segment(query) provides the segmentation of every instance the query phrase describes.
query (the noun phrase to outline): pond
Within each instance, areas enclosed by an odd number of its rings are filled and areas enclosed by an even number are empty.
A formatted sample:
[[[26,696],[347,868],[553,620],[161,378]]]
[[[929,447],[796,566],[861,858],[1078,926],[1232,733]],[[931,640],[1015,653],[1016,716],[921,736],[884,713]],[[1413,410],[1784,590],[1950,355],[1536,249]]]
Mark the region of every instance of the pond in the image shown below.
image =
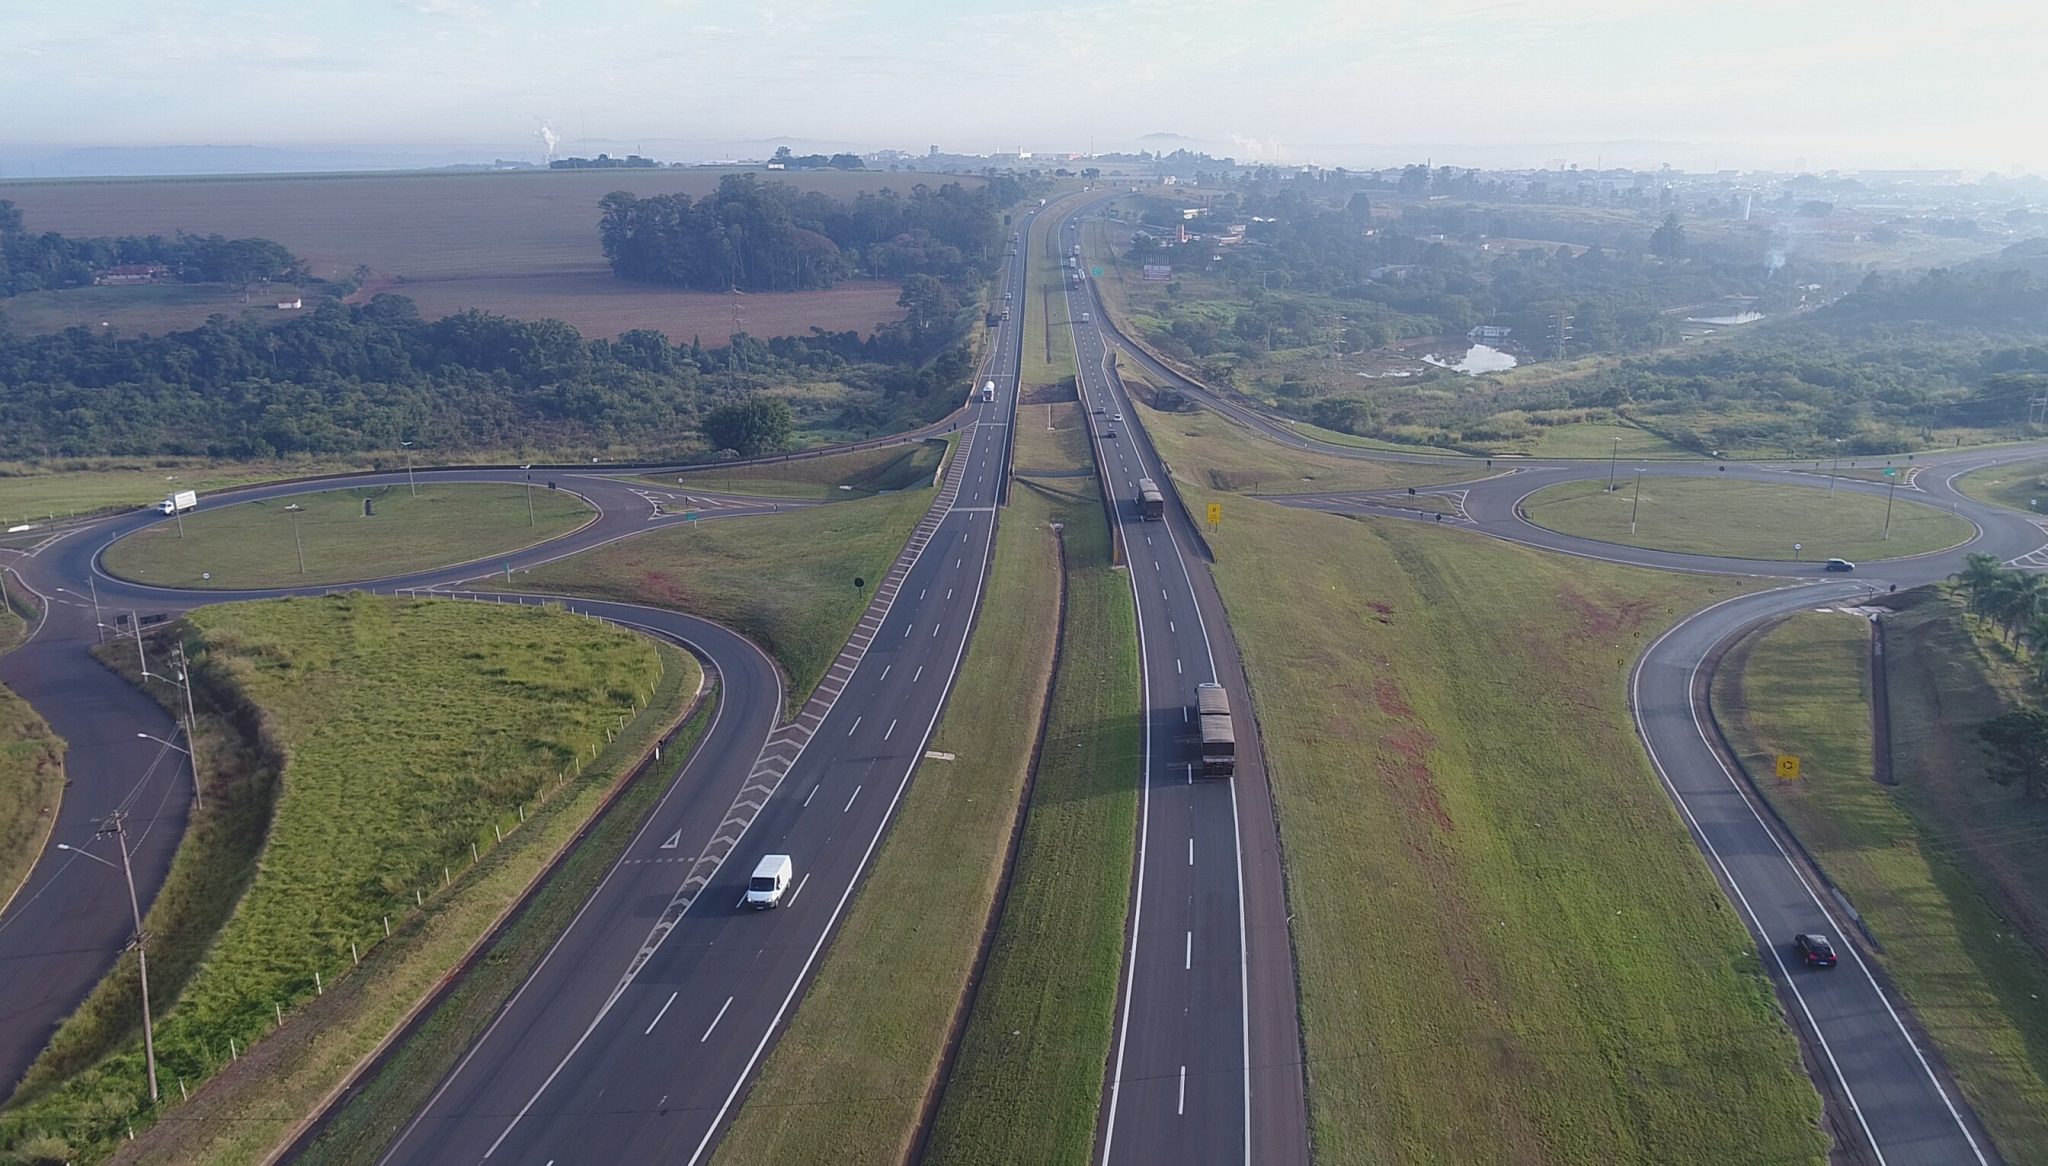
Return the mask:
[[[1472,344],[1455,362],[1437,354],[1423,355],[1422,360],[1426,363],[1468,375],[1477,375],[1514,369],[1518,363],[1517,358],[1511,354],[1485,344]]]

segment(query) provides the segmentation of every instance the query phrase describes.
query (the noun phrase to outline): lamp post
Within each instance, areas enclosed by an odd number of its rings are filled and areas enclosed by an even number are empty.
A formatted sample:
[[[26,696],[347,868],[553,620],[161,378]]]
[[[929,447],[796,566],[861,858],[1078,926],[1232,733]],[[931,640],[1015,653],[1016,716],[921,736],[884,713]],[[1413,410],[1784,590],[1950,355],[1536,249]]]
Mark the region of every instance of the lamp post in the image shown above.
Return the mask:
[[[1842,438],[1833,438],[1834,448],[1834,453],[1829,480],[1829,498],[1831,499],[1834,493],[1836,478],[1839,466],[1840,446],[1843,440]]]
[[[1612,443],[1610,458],[1610,480],[1608,489],[1611,493],[1615,488],[1615,478],[1618,461],[1618,447],[1621,439],[1617,436],[1611,439]]]
[[[302,576],[306,574],[299,519],[305,508],[301,504],[291,503],[284,508],[286,512],[291,518],[298,563],[299,572]]]
[[[122,860],[119,868],[123,873],[131,906],[131,915],[134,927],[133,945],[137,951],[149,1091],[152,1104],[160,1100],[153,1040],[153,1027],[149,1000],[146,959],[146,940],[125,839],[124,815],[118,811],[107,818],[107,823],[98,833],[102,835],[111,834],[116,837]],[[90,852],[59,842],[56,848],[77,854],[111,868],[114,864]]]
[[[194,810],[203,809],[203,792],[200,774],[200,760],[197,755],[196,720],[189,668],[181,641],[172,645],[177,670],[170,678],[144,671],[143,676],[149,679],[174,680],[183,691],[186,709],[182,727],[186,737],[187,746],[182,750],[190,760],[194,787]],[[137,737],[145,737],[178,748],[170,743],[143,733],[138,733]]]
[[[414,443],[408,440],[402,440],[401,444],[405,451],[407,467],[409,490],[415,497],[417,493],[413,470],[411,450]]]
[[[173,500],[172,509],[178,532],[178,536],[181,540],[184,536],[182,524],[182,508],[177,506],[174,499],[177,492],[174,483],[179,479],[174,475],[166,476],[165,482],[173,484],[170,489]]]
[[[532,491],[531,464],[525,464],[520,467],[525,473],[525,489],[526,499],[529,511],[529,527],[537,526],[532,499]]]
[[[1631,535],[1635,534],[1637,525],[1637,516],[1639,511],[1641,482],[1644,471],[1643,467],[1637,467],[1635,471],[1635,479],[1634,498],[1632,504],[1630,530]]]
[[[1882,539],[1887,542],[1889,538],[1889,528],[1897,482],[1895,470],[1887,468],[1888,484],[1887,504]]]

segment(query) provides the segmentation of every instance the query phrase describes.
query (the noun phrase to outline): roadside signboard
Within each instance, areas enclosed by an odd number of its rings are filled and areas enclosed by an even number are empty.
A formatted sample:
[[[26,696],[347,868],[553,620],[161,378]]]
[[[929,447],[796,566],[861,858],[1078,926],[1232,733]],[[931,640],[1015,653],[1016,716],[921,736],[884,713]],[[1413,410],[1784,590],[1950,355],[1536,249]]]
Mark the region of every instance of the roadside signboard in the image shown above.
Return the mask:
[[[1799,779],[1801,774],[1801,759],[1798,755],[1781,754],[1776,757],[1776,774],[1779,778],[1790,781]]]

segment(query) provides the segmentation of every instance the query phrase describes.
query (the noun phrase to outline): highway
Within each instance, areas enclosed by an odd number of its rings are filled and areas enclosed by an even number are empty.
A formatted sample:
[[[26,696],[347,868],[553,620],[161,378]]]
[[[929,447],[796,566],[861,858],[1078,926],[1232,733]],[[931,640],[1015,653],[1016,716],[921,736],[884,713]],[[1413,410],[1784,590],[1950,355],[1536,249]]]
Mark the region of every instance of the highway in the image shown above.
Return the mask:
[[[1115,1037],[1099,1123],[1099,1158],[1105,1163],[1306,1163],[1309,1157],[1303,1068],[1280,850],[1249,691],[1233,638],[1194,532],[1140,425],[1126,394],[1112,372],[1091,285],[1068,280],[1066,305],[1075,341],[1082,408],[1111,495],[1138,615],[1145,736],[1139,840]],[[1189,720],[1197,683],[1222,683],[1230,694],[1237,737],[1237,775],[1231,779],[1202,778]],[[1139,517],[1137,481],[1151,477],[1169,497],[1165,521],[1148,523]],[[1069,222],[1060,250],[1071,253],[1079,234]]]
[[[1888,591],[1931,583],[1955,573],[1969,553],[1989,553],[2006,563],[2040,568],[2048,558],[2048,533],[2024,514],[1977,502],[1956,490],[1954,480],[1973,469],[2048,454],[2048,443],[1916,455],[1898,498],[1951,510],[1976,524],[1975,537],[1951,550],[1862,564],[1850,575],[1824,573],[1821,562],[1793,558],[1758,560],[1662,552],[1567,535],[1534,525],[1522,515],[1522,501],[1535,491],[1563,481],[1607,478],[1617,470],[1606,463],[1498,459],[1486,466],[1474,459],[1472,479],[1417,489],[1453,502],[1446,518],[1412,508],[1404,489],[1269,499],[1302,508],[1438,523],[1554,552],[1653,568],[1749,576],[1780,584],[1707,609],[1680,622],[1645,651],[1631,676],[1631,702],[1646,751],[1684,821],[1751,934],[1793,1023],[1813,1051],[1823,1093],[1845,1112],[1845,1125],[1869,1160],[1891,1166],[1997,1162],[1995,1149],[1937,1057],[1918,1037],[1902,1003],[1856,942],[1838,943],[1844,959],[1836,970],[1808,970],[1793,956],[1791,938],[1804,930],[1854,939],[1856,930],[1830,892],[1808,874],[1718,747],[1705,709],[1707,666],[1719,648],[1759,622],[1819,606],[1853,604]],[[1338,456],[1439,463],[1447,459],[1431,454],[1386,454],[1309,439],[1261,410],[1211,392],[1116,336],[1118,353],[1229,418],[1283,444]],[[1759,464],[1703,460],[1641,463],[1644,475],[1727,476],[1816,489],[1830,488],[1829,473],[1810,462]],[[1882,497],[1888,488],[1877,483],[1838,477],[1831,488]],[[1618,473],[1632,476],[1638,466],[1624,460]]]

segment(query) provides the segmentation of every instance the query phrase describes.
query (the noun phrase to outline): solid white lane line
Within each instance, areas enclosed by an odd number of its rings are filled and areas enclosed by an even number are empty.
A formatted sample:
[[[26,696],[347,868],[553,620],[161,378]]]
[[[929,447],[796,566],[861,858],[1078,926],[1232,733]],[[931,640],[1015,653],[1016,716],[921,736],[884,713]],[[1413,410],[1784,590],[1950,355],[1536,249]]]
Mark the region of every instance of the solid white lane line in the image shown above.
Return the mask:
[[[1192,932],[1190,929],[1186,935],[1186,939],[1184,953],[1184,970],[1191,970],[1192,942]]]
[[[808,879],[811,872],[807,871],[791,894],[789,902],[793,905],[796,899],[801,893]]]
[[[858,728],[862,720],[862,716],[856,716],[855,720],[849,729],[847,735],[850,737]]]
[[[814,786],[802,804],[803,808],[808,806],[818,790],[819,786]]]
[[[845,807],[843,808],[842,813],[849,812],[863,786],[857,785],[853,793]]]
[[[709,1026],[700,1038],[700,1043],[704,1043],[715,1029],[726,1013],[735,997],[729,996]]]
[[[892,719],[884,737],[885,741],[890,739],[898,722],[897,720]]]
[[[1177,1106],[1177,1115],[1184,1115],[1185,1109],[1185,1086],[1186,1066],[1182,1065],[1179,1072],[1179,1082]]]
[[[644,1031],[643,1035],[650,1034],[664,1016],[677,997],[678,992],[672,992],[659,1011]]]
[[[915,684],[920,677],[923,670],[923,666],[919,666],[914,673],[913,678],[913,684]]]

